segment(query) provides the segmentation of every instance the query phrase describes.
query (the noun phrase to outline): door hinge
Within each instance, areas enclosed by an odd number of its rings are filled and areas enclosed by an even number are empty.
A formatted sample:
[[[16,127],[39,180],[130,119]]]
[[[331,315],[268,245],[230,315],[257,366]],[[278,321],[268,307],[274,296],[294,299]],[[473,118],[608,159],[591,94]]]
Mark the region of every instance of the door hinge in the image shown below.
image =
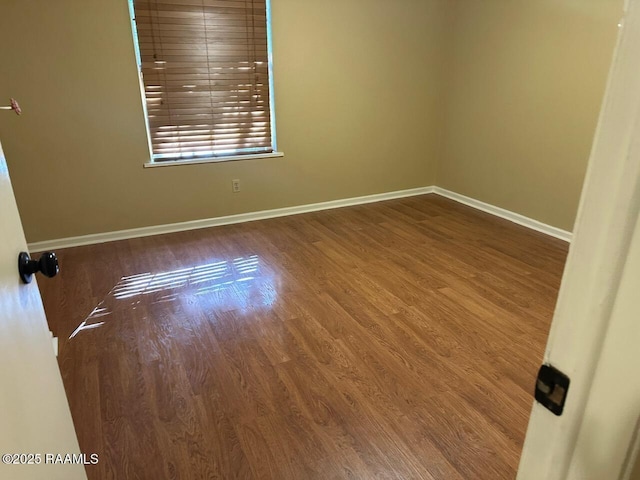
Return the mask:
[[[569,377],[557,369],[550,365],[542,365],[539,370],[536,382],[535,393],[535,399],[554,414],[560,416],[563,412],[570,381]]]

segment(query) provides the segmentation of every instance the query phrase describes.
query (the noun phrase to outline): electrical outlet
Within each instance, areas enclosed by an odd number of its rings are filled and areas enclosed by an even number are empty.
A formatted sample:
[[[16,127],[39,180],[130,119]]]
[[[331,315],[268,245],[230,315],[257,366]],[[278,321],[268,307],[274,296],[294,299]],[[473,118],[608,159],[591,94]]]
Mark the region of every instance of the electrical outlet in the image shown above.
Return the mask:
[[[233,193],[237,193],[240,192],[240,181],[239,179],[236,179],[232,180],[232,191]]]

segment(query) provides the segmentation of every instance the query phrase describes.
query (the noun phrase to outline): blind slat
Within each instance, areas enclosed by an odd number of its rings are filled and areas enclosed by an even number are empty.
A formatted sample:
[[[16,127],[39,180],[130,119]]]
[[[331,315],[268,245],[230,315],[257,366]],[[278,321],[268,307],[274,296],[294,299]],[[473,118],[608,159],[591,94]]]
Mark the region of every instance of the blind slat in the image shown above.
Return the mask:
[[[266,0],[134,0],[134,11],[151,142],[155,162],[206,155],[273,152],[272,141]]]
[[[150,125],[150,130],[159,132],[166,131],[196,131],[202,129],[210,129],[214,131],[224,131],[236,128],[246,129],[259,128],[263,126],[269,127],[268,122],[242,122],[235,119],[223,122],[217,123],[214,128],[207,124],[197,120],[182,120],[175,125]]]

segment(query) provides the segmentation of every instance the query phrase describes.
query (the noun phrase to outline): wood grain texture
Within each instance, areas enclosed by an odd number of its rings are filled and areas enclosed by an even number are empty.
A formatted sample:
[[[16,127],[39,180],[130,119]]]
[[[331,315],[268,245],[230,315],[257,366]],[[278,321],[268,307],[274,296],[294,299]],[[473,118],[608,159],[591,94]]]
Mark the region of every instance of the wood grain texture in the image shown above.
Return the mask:
[[[39,282],[50,326],[61,341],[59,361],[82,451],[101,455],[99,465],[86,467],[90,479],[212,479],[514,479],[531,406],[534,379],[542,357],[567,251],[567,244],[434,195],[423,196],[236,225],[57,251],[62,269],[58,279]]]

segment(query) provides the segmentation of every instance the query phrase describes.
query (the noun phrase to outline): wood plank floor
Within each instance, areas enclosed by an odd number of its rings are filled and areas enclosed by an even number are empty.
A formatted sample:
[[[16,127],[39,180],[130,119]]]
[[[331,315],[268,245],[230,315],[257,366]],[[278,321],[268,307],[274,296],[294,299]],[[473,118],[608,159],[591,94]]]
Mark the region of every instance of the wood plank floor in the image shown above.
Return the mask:
[[[61,250],[59,278],[39,281],[50,326],[61,341],[59,361],[82,451],[101,455],[99,465],[86,467],[89,479],[474,479],[514,479],[531,406],[534,380],[543,352],[567,251],[567,244],[434,195],[411,198],[231,226]]]

